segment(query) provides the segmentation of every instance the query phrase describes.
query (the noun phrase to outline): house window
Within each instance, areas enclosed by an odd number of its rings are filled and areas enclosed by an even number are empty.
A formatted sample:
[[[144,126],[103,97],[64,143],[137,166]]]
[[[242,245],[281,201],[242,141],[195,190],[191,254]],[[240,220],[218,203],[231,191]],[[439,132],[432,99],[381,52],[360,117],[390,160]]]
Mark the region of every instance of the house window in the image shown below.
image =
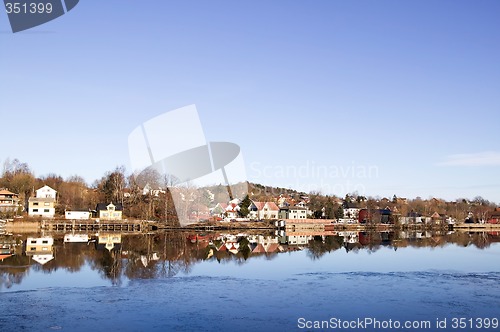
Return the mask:
[[[33,205],[33,206],[37,206],[40,204],[38,202],[34,202]]]
[[[38,212],[38,209],[33,209],[33,212]]]
[[[45,202],[44,205],[45,206],[50,206],[50,203],[49,202]]]
[[[30,251],[36,251],[36,247],[32,247],[31,246]]]
[[[51,211],[48,209],[44,209],[44,213],[48,213]]]
[[[48,244],[48,240],[43,240],[42,243],[44,244]]]
[[[31,244],[36,244],[36,240],[31,240]]]

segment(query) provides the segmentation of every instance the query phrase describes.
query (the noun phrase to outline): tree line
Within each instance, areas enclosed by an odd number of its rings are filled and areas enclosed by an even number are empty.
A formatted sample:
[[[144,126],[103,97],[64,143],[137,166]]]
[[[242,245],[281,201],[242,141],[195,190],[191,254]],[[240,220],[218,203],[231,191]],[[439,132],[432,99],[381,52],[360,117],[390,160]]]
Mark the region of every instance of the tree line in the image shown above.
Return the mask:
[[[65,210],[93,210],[98,203],[121,203],[126,217],[139,219],[177,222],[175,207],[168,188],[176,184],[175,179],[148,168],[139,175],[127,174],[124,166],[118,166],[114,170],[106,172],[102,177],[89,185],[81,176],[75,175],[64,178],[54,173],[36,177],[28,164],[17,159],[11,160],[7,159],[4,163],[0,179],[0,188],[5,188],[19,195],[25,207],[30,196],[34,196],[35,190],[47,185],[57,191],[56,215],[64,215]],[[246,211],[251,200],[276,202],[281,195],[296,203],[306,197],[313,218],[335,219],[344,217],[342,205],[346,202],[356,203],[359,207],[373,210],[389,208],[396,215],[407,216],[411,214],[429,216],[436,212],[462,221],[471,216],[478,220],[487,218],[488,213],[496,208],[496,204],[478,196],[472,199],[461,198],[451,202],[434,198],[423,199],[419,197],[412,199],[403,199],[395,195],[391,198],[366,197],[357,193],[349,193],[343,198],[333,195],[325,195],[318,192],[304,193],[289,189],[271,187],[258,184],[248,183],[248,196],[241,202],[242,212]],[[215,186],[209,188],[212,196],[204,195],[199,198],[200,204],[210,207],[223,202],[227,194],[224,187]]]

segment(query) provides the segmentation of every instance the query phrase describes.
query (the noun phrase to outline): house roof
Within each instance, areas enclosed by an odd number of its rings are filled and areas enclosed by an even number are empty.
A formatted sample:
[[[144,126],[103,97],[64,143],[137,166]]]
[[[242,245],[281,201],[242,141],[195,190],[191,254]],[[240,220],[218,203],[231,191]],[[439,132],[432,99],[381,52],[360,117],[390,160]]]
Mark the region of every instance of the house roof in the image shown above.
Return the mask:
[[[292,206],[288,208],[291,210],[307,210],[307,208],[298,206]]]
[[[266,251],[263,245],[259,243],[253,250],[252,253],[265,253]]]
[[[253,205],[255,205],[258,210],[262,210],[265,204],[265,202],[259,202],[253,201]]]
[[[225,209],[226,211],[231,212],[238,212],[240,209],[239,205],[234,203],[232,203],[228,205]]]
[[[47,185],[44,185],[44,186],[36,190],[37,192],[41,190],[47,189],[54,192],[58,192],[56,190]]]
[[[53,202],[57,201],[53,198],[44,198],[46,197],[40,198],[35,197],[31,197],[27,200],[30,202]]]
[[[13,193],[8,190],[4,189],[3,189],[1,190],[0,191],[0,195],[13,195],[18,196],[18,194]]]
[[[115,206],[115,210],[118,211],[122,211],[123,209],[123,208],[122,204],[118,203],[98,203],[96,207],[96,211],[107,210],[107,206],[111,204],[113,204]]]
[[[344,202],[343,204],[343,208],[359,208],[358,204],[357,203],[349,202]]]

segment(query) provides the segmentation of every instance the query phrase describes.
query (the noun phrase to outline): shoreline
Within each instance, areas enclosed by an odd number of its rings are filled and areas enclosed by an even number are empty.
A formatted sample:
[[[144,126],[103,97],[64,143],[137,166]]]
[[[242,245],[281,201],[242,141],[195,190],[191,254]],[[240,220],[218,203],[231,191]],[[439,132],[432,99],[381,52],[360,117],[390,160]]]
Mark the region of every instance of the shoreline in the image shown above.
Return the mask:
[[[434,225],[412,224],[403,225],[391,224],[342,224],[326,222],[319,219],[311,222],[288,220],[280,228],[271,221],[257,222],[213,222],[195,223],[183,226],[168,225],[162,222],[126,220],[122,221],[96,222],[92,220],[75,220],[55,219],[53,220],[27,221],[11,221],[4,224],[3,231],[10,233],[30,233],[42,231],[117,231],[130,232],[173,231],[239,231],[243,230],[262,231],[285,231],[290,233],[309,232],[359,231],[357,232],[372,231],[383,232],[401,230],[414,230],[435,231],[439,230],[450,231],[476,232],[495,231],[500,231],[500,224],[467,224],[463,223],[451,225]]]

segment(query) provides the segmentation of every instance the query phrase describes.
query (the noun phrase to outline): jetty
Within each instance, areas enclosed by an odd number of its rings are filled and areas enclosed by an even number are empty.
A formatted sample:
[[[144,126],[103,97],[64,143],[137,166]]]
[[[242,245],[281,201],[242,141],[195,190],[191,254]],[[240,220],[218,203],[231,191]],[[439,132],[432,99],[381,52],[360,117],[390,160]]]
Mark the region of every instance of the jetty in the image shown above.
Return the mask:
[[[150,223],[142,221],[103,221],[97,222],[93,220],[42,220],[40,226],[42,230],[55,231],[95,231],[118,232],[126,233],[150,231],[152,228]]]

